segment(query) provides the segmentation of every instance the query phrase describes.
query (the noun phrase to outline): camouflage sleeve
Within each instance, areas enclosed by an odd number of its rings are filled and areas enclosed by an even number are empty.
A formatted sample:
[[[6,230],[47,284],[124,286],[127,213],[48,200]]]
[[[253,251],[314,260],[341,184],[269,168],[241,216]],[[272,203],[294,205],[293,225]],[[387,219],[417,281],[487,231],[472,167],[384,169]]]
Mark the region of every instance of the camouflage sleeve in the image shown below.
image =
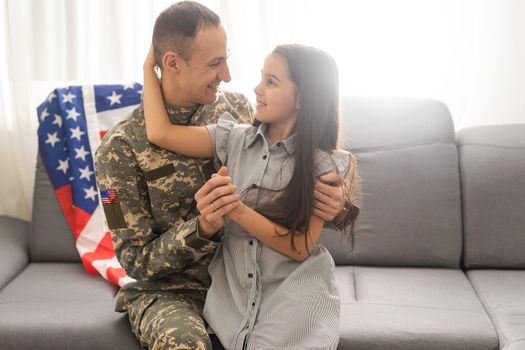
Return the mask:
[[[179,225],[171,228],[165,232],[156,232],[156,225],[151,213],[149,196],[145,178],[129,145],[124,140],[112,137],[110,142],[103,142],[96,152],[95,165],[97,182],[102,198],[106,197],[104,210],[112,238],[117,259],[130,277],[140,280],[148,280],[160,278],[169,274],[180,272],[214,250],[217,243],[199,237],[197,233],[197,218],[184,222],[181,218]]]

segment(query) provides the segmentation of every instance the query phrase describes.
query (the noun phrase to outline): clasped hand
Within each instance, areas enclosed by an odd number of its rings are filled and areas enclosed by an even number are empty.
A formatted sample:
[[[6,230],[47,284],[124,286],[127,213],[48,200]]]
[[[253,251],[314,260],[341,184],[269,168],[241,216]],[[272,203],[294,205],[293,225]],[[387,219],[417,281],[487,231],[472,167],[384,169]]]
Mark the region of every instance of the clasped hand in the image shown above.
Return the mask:
[[[206,182],[195,194],[195,199],[197,203],[197,208],[200,212],[199,223],[199,232],[201,236],[209,238],[225,225],[224,217],[234,210],[238,209],[244,205],[240,200],[240,196],[237,192],[236,186],[232,183],[232,179],[228,175],[228,171],[226,167],[222,167],[217,174],[213,174],[211,179]]]

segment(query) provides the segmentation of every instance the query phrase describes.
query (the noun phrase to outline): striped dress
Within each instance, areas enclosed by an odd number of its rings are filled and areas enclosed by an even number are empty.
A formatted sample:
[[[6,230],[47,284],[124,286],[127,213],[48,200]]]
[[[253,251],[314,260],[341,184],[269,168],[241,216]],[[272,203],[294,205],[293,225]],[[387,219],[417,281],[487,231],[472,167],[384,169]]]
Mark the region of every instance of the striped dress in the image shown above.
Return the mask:
[[[205,319],[227,349],[336,349],[339,338],[339,324],[340,302],[334,278],[334,262],[326,248],[319,244],[314,247],[309,257],[302,262],[295,261],[260,242],[233,221],[227,220],[224,230],[223,240],[215,254],[209,267],[212,283],[207,295],[204,311]],[[283,141],[270,145],[265,137],[266,123],[256,127],[238,123],[226,112],[216,124],[207,126],[212,139],[217,165],[227,165],[229,173],[242,196],[243,202],[251,208],[256,208],[271,200],[277,194],[258,188],[281,189],[286,185],[292,176],[294,165],[295,134]],[[351,165],[349,153],[339,150],[331,155],[319,150],[315,155],[316,175],[337,170],[344,176]]]

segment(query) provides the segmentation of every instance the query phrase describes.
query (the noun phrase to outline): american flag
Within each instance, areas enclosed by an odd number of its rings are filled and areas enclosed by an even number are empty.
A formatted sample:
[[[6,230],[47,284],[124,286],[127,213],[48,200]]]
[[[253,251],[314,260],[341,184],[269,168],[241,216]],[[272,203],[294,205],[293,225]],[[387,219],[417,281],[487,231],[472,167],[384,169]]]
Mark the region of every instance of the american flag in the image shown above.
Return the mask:
[[[115,124],[129,115],[141,101],[142,86],[136,83],[121,85],[70,86],[53,90],[42,104],[37,109],[39,124],[38,132],[40,153],[59,202],[63,210],[76,241],[76,246],[86,271],[90,273],[99,274],[114,284],[121,286],[133,280],[125,272],[116,259],[110,234],[106,222],[101,202],[115,203],[119,200],[116,194],[108,191],[99,195],[94,174],[94,153],[105,133]]]

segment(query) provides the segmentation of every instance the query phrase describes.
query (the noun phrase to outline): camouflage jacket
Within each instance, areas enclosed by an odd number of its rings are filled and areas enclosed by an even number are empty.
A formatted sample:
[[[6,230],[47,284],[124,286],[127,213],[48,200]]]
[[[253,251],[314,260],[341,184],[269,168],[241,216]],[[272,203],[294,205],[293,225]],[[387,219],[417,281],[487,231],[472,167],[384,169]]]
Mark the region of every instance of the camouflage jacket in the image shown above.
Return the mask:
[[[211,283],[207,268],[218,243],[198,236],[197,211],[194,194],[209,178],[214,169],[211,159],[195,159],[166,150],[149,143],[146,136],[142,104],[125,120],[116,125],[106,134],[97,150],[95,160],[96,177],[100,191],[110,191],[115,196],[111,204],[104,204],[104,209],[118,260],[129,276],[137,280],[126,285],[118,293],[116,311],[125,311],[128,303],[141,293],[186,292],[196,291],[204,294]],[[253,118],[253,109],[244,95],[230,92],[222,92],[215,103],[192,108],[167,106],[169,116],[172,123],[187,125],[203,125],[216,122],[223,112],[228,111],[240,122],[251,123]]]

